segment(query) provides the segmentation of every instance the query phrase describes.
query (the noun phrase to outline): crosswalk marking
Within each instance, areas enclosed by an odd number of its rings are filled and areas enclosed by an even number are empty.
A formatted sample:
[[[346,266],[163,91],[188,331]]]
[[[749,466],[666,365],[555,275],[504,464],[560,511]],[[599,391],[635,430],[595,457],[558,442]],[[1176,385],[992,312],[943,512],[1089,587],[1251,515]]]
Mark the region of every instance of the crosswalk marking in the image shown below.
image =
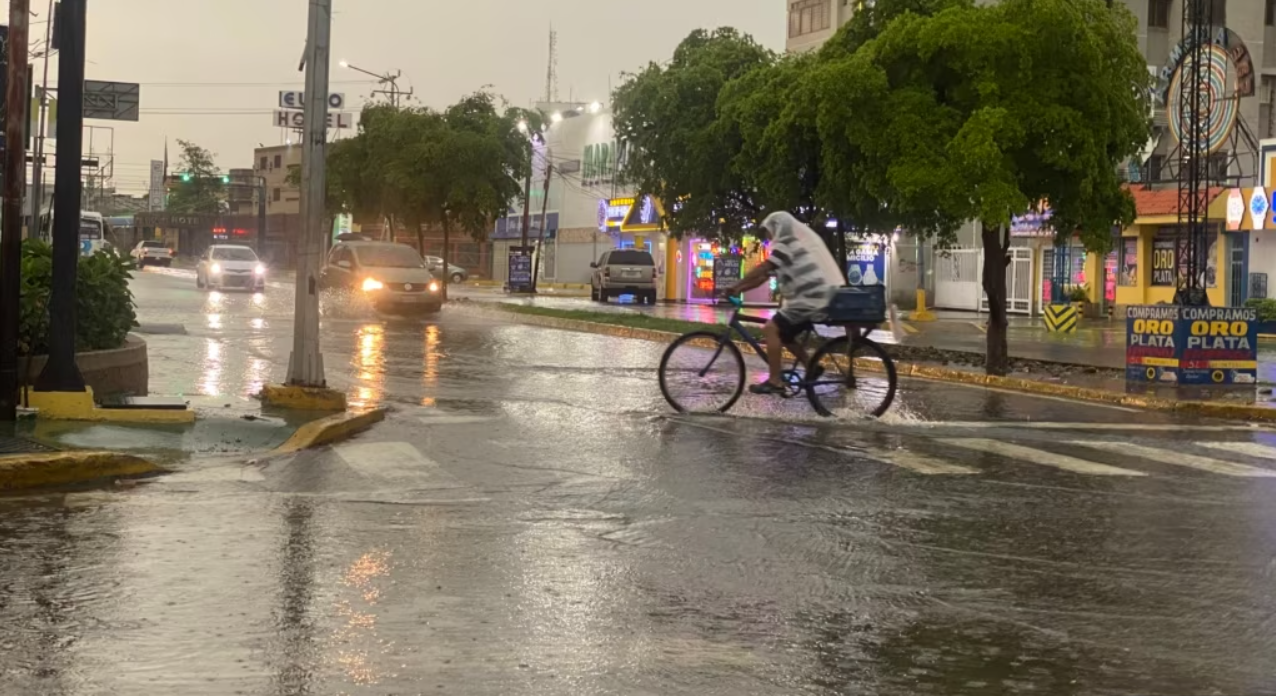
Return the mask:
[[[1034,448],[993,440],[977,438],[945,438],[940,442],[1022,461],[1026,463],[1045,465],[1077,473],[1092,475],[1143,477],[1146,473],[1089,461]]]
[[[1100,430],[1198,432],[1254,432],[1255,427],[1242,425],[1215,425],[1197,426],[1173,424],[1147,423],[1148,424],[1103,422],[1093,423],[1074,423],[1043,421],[993,421],[991,422],[942,422],[926,423],[927,426],[961,429],[990,429],[1005,428],[1059,430]]]
[[[980,473],[977,469],[951,464],[929,456],[902,449],[896,450],[869,450],[868,457],[898,467],[911,470],[918,473],[930,475],[966,475]]]
[[[1224,461],[1177,451],[1159,449],[1122,441],[1073,441],[1069,444],[1130,456],[1134,456],[1149,460],[1176,466],[1180,466],[1222,475],[1245,477],[1276,477],[1275,471]]]
[[[1252,457],[1276,461],[1276,447],[1250,442],[1200,442],[1195,444],[1204,447]]]
[[[356,471],[371,478],[396,480],[431,479],[431,483],[441,483],[445,487],[460,487],[460,483],[441,470],[437,463],[421,454],[414,446],[406,442],[361,442],[335,446],[334,450],[346,464]]]

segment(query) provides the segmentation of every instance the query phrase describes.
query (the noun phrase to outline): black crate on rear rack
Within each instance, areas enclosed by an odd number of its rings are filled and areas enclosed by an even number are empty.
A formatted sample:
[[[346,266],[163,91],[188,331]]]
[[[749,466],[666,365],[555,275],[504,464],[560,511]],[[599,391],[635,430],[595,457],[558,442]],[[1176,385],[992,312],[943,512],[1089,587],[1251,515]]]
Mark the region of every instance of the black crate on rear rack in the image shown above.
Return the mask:
[[[827,322],[837,324],[880,324],[885,322],[887,310],[885,292],[885,285],[849,286],[839,288],[830,303],[827,313]]]

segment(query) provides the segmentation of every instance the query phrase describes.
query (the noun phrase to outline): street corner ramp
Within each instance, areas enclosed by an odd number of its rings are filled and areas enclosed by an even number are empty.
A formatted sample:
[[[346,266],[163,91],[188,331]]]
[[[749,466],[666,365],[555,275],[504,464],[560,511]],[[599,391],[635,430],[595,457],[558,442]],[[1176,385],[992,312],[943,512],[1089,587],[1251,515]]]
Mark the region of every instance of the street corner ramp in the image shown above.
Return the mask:
[[[29,489],[79,484],[109,479],[138,477],[163,473],[165,469],[150,461],[127,453],[98,451],[67,451],[0,456],[0,493]]]
[[[363,411],[338,413],[304,424],[285,442],[274,450],[273,454],[288,454],[344,440],[384,420],[387,413],[386,408],[376,408]]]

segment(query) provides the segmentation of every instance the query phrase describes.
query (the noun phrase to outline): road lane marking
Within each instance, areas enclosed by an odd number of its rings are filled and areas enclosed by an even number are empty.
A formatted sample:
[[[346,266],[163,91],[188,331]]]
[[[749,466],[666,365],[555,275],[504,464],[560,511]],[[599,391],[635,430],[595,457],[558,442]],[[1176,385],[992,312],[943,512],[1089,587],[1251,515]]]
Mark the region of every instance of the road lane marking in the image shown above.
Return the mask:
[[[1127,456],[1133,456],[1175,466],[1180,466],[1222,475],[1246,477],[1276,477],[1276,471],[1272,471],[1172,450],[1166,450],[1120,441],[1072,441],[1068,444],[1106,451]]]
[[[715,427],[705,423],[703,419],[679,418],[671,418],[671,420],[696,428],[725,434],[735,437],[747,437],[755,440],[772,442],[787,445],[794,445],[872,461],[883,464],[892,465],[919,473],[931,475],[941,474],[948,475],[975,474],[980,472],[974,469],[948,463],[923,455],[903,450],[860,449],[827,445],[772,436],[740,433],[728,428]]]
[[[1133,430],[1156,431],[1230,432],[1255,432],[1255,427],[1242,425],[1197,426],[1174,424],[1131,424],[1106,422],[1086,423],[1034,422],[1019,421],[991,422],[947,422],[937,421],[924,424],[930,427],[940,427],[982,429],[1007,428],[1065,430]]]
[[[926,475],[963,475],[978,474],[980,470],[948,463],[938,459],[906,450],[869,450],[866,455],[871,459]]]
[[[496,419],[493,417],[465,415],[455,415],[444,412],[433,412],[427,415],[423,415],[419,417],[419,421],[426,425],[447,425],[470,424],[476,423],[489,422]]]
[[[1094,475],[1144,477],[1145,473],[1084,460],[1039,449],[993,440],[977,438],[942,438],[939,442],[988,453],[1033,464],[1039,464],[1082,474]]]
[[[438,463],[426,457],[412,444],[405,442],[372,442],[338,445],[333,449],[345,463],[357,472],[370,478],[388,480],[433,479],[447,487],[461,487],[460,482],[442,470]]]
[[[1234,442],[1217,441],[1213,442],[1197,442],[1196,445],[1208,448],[1276,462],[1276,447],[1250,442]]]

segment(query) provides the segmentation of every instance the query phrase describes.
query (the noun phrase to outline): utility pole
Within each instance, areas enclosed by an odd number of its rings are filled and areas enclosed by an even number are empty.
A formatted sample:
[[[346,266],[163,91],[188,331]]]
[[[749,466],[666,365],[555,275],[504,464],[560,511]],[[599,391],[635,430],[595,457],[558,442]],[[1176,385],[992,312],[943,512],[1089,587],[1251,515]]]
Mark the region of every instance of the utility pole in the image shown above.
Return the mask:
[[[79,252],[78,233],[82,189],[80,164],[83,152],[83,96],[87,0],[62,0],[60,23],[59,99],[61,106],[57,125],[58,159],[62,166],[56,167],[55,186],[54,228],[52,232],[52,288],[50,302],[50,326],[57,328],[49,334],[49,357],[35,384],[35,390],[45,392],[84,392],[85,384],[75,360],[76,338],[76,277]]]
[[[266,224],[267,218],[266,179],[262,176],[255,176],[255,182],[258,195],[258,221],[257,244],[257,254],[262,260],[266,259]]]
[[[27,94],[27,65],[29,18],[29,0],[10,0],[5,128],[6,146],[4,154],[2,227],[0,231],[0,421],[16,422],[18,401],[17,354],[21,256],[22,204],[26,181],[25,144],[28,99]]]
[[[287,384],[291,386],[325,388],[324,368],[319,339],[319,320],[318,277],[325,235],[321,234],[321,222],[326,219],[326,192],[325,167],[329,81],[329,64],[331,17],[331,0],[310,0],[307,39],[308,54],[305,61],[305,98],[301,193],[302,224],[298,248],[293,350],[290,357]]]
[[[547,151],[547,162],[545,178],[543,189],[543,201],[538,243],[536,249],[536,258],[532,268],[533,274],[531,292],[536,295],[539,276],[539,268],[543,260],[543,252],[547,223],[547,214],[550,185],[553,173],[552,158],[552,152]]]
[[[49,105],[48,94],[48,81],[49,65],[52,52],[56,46],[54,39],[54,24],[55,0],[49,0],[47,17],[42,79],[40,97],[40,108],[38,118],[38,129],[35,135],[34,159],[32,173],[32,237],[41,239],[43,235],[40,225],[40,216],[42,208],[44,179],[43,168],[46,123]]]

